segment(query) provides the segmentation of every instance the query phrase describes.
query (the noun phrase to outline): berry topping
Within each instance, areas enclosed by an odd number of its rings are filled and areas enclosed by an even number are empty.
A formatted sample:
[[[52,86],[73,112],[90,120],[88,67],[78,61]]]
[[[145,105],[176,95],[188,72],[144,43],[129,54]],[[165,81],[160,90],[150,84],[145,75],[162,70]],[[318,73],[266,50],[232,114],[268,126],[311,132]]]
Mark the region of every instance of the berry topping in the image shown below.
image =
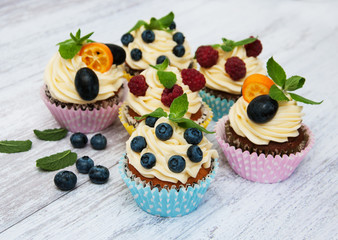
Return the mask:
[[[142,166],[147,169],[150,169],[154,167],[156,163],[156,158],[154,154],[150,153],[146,153],[141,156],[141,160],[140,161]]]
[[[88,156],[84,156],[76,160],[76,166],[77,170],[81,173],[87,174],[89,171],[94,165],[94,161],[90,158]]]
[[[225,69],[226,73],[228,73],[231,79],[235,81],[242,79],[246,74],[246,68],[245,64],[243,60],[235,56],[233,57],[228,58],[225,64]]]
[[[168,166],[171,171],[175,173],[179,173],[181,172],[185,169],[186,165],[185,159],[183,157],[178,155],[171,156],[168,162]]]
[[[206,81],[204,75],[202,74],[198,71],[194,69],[183,69],[181,73],[182,79],[184,84],[189,86],[189,89],[194,92],[194,91],[198,91],[202,89],[205,85]]]
[[[187,155],[192,162],[196,163],[200,162],[203,158],[203,154],[202,151],[199,146],[195,145],[193,145],[189,147],[187,151]]]
[[[155,35],[153,31],[151,30],[145,30],[144,32],[143,30],[142,37],[143,41],[147,43],[152,43],[155,39]]]
[[[156,64],[162,64],[167,57],[163,55],[162,55],[158,57],[156,61]],[[169,62],[169,59],[168,60]],[[170,62],[169,63],[170,65]]]
[[[111,67],[113,63],[113,56],[108,46],[102,43],[93,42],[85,45],[81,48],[79,54],[82,58],[82,62],[84,62],[89,68],[99,72],[103,73],[109,70]]]
[[[245,100],[249,103],[256,97],[260,95],[270,94],[269,93],[271,86],[275,84],[274,83],[270,78],[264,75],[260,74],[253,74],[248,77],[247,77],[243,83],[242,89],[242,93],[244,100]]]
[[[150,127],[154,127],[155,124],[158,119],[159,118],[155,117],[148,116],[145,121],[145,124],[149,126]]]
[[[156,133],[157,138],[163,141],[165,141],[171,138],[173,134],[173,129],[171,125],[167,123],[162,123],[158,125],[155,130],[155,135]]]
[[[176,23],[174,21],[170,24],[169,29],[172,30],[176,29]]]
[[[124,46],[128,46],[128,44],[134,41],[134,37],[129,33],[124,34],[121,38],[121,41]]]
[[[148,88],[145,77],[142,75],[138,75],[133,77],[132,77],[128,83],[128,85],[130,92],[136,96],[145,96],[145,94]]]
[[[209,68],[216,64],[218,59],[218,51],[214,49],[210,46],[200,46],[197,50],[195,54],[196,54],[196,59],[200,66],[205,68]]]
[[[173,40],[178,44],[183,44],[185,39],[184,35],[180,32],[178,32],[173,35]]]
[[[260,95],[253,99],[248,105],[247,110],[247,114],[250,119],[251,120],[256,123],[265,123],[271,120],[275,115],[278,109],[278,102],[270,97],[269,95]]]
[[[99,83],[98,78],[95,72],[89,68],[85,67],[78,70],[75,77],[75,88],[79,95],[83,100],[90,101],[96,98],[99,92]]]
[[[72,134],[70,138],[71,143],[74,148],[84,148],[88,141],[88,139],[86,135],[82,133],[78,132],[73,134]]]
[[[245,49],[246,49],[246,53],[247,57],[256,57],[261,53],[262,49],[263,48],[260,40],[258,39],[255,40],[255,41],[249,44],[244,45]],[[253,38],[253,36],[249,37],[252,38]]]
[[[173,51],[174,55],[178,57],[182,57],[185,53],[185,49],[183,45],[176,45],[173,49]]]
[[[203,136],[202,132],[199,129],[195,128],[189,128],[185,130],[184,135],[185,140],[190,144],[194,144],[195,145],[199,144],[202,140]]]
[[[183,94],[183,90],[182,87],[176,84],[175,84],[171,89],[165,88],[162,93],[161,97],[161,101],[165,106],[170,107],[170,106],[174,99],[182,95]]]
[[[140,152],[145,148],[147,147],[147,143],[144,137],[142,136],[137,136],[133,138],[130,144],[131,149],[135,152]]]
[[[134,48],[133,50],[132,48],[130,55],[131,53],[131,58],[135,61],[139,61],[142,57],[142,53],[140,49],[136,48]]]
[[[126,54],[123,48],[117,45],[113,44],[104,44],[107,45],[111,52],[113,56],[113,64],[119,65],[125,62],[126,56]]]
[[[77,178],[75,174],[73,172],[69,171],[60,171],[55,175],[54,180],[55,185],[61,190],[63,191],[67,191],[73,189],[75,186],[77,182]]]
[[[105,167],[100,165],[99,165],[92,167],[89,171],[89,177],[92,183],[99,184],[103,184],[107,182],[109,178],[110,172],[109,174],[109,170]]]
[[[96,134],[91,138],[90,142],[92,146],[93,149],[97,150],[101,150],[105,149],[107,144],[107,140],[106,137],[99,133],[97,134]]]

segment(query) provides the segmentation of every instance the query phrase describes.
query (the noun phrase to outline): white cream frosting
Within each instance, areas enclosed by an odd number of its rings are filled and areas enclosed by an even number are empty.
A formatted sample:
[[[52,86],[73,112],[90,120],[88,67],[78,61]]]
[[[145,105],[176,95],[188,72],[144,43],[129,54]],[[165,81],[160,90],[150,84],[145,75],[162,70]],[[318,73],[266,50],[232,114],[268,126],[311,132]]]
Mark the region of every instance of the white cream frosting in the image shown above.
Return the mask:
[[[229,114],[230,125],[236,133],[241,136],[248,138],[252,142],[258,145],[267,145],[271,141],[280,142],[280,143],[288,141],[288,137],[295,137],[299,135],[298,130],[301,126],[303,113],[302,112],[302,106],[298,106],[296,102],[292,100],[288,101],[278,102],[279,107],[276,114],[273,119],[266,123],[258,124],[250,120],[247,115],[247,111],[248,103],[241,96],[237,101],[231,108]]]
[[[90,101],[86,101],[82,99],[76,90],[75,83],[75,77],[77,72],[80,68],[87,67],[78,54],[71,59],[65,59],[60,56],[58,51],[52,58],[49,62],[45,70],[44,75],[44,80],[47,85],[52,97],[62,102],[66,103],[83,104],[92,103],[100,100],[104,100],[115,95],[115,91],[116,93],[122,85],[125,80],[124,76],[123,67],[121,66],[112,65],[110,69],[103,73],[93,70],[96,74],[98,78],[99,82],[99,91],[98,95],[94,100]]]
[[[181,70],[188,68],[193,59],[190,47],[186,39],[183,44],[185,49],[185,53],[182,57],[178,57],[173,54],[173,48],[178,44],[173,40],[173,36],[177,31],[169,32],[158,30],[153,30],[155,36],[155,40],[151,43],[147,43],[143,41],[142,37],[142,33],[145,29],[143,25],[140,28],[131,32],[131,34],[134,38],[134,41],[123,47],[126,52],[126,63],[133,69],[137,70],[141,70],[145,69],[150,65],[156,65],[156,61],[159,56],[164,55],[168,57],[171,65],[176,67]],[[138,61],[132,60],[130,53],[133,48],[141,49],[142,54],[142,58]]]
[[[184,184],[186,183],[189,177],[195,178],[202,166],[205,168],[210,168],[212,159],[218,158],[218,154],[216,150],[212,149],[212,144],[204,136],[202,140],[198,145],[203,153],[203,158],[200,163],[195,163],[190,160],[187,155],[187,151],[191,144],[188,144],[184,138],[184,133],[185,129],[178,127],[176,123],[171,122],[166,118],[163,117],[158,120],[153,128],[145,125],[145,121],[142,121],[126,143],[126,151],[130,164],[135,167],[140,174],[148,178],[153,178],[155,177],[161,180],[176,183],[179,181]],[[173,128],[173,135],[168,141],[162,141],[157,138],[155,134],[156,126],[161,123],[169,123]],[[186,160],[186,168],[180,173],[175,173],[170,170],[167,163],[172,155],[180,155]],[[146,140],[148,146],[139,153],[132,150],[130,146],[132,139],[137,136],[143,136]],[[156,158],[156,163],[154,167],[150,169],[146,169],[141,165],[140,160],[142,155],[148,152],[153,153]]]
[[[263,66],[263,63],[258,59],[254,57],[247,57],[246,52],[244,46],[240,46],[235,48],[230,52],[226,52],[219,48],[217,49],[219,56],[217,63],[213,66],[209,68],[205,68],[201,67],[200,72],[205,76],[206,80],[206,87],[216,90],[227,92],[233,94],[240,95],[242,86],[245,79],[249,76],[253,74],[258,73],[266,75],[266,71]],[[225,71],[225,64],[227,59],[234,56],[238,57],[244,61],[246,68],[246,75],[241,79],[237,81],[232,80],[229,75]]]

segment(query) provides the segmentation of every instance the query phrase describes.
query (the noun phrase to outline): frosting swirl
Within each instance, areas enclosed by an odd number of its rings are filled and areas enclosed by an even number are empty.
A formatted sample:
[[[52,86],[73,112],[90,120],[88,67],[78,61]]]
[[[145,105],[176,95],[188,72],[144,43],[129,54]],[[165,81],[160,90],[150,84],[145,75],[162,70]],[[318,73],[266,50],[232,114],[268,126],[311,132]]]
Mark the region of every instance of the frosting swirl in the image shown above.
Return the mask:
[[[145,125],[145,121],[142,121],[126,143],[126,151],[129,159],[129,163],[136,168],[139,173],[148,178],[152,178],[156,177],[160,180],[176,183],[179,181],[184,184],[186,183],[189,177],[196,177],[201,167],[208,168],[211,166],[211,159],[218,158],[217,150],[211,149],[212,145],[204,136],[202,140],[198,145],[203,153],[203,158],[201,162],[197,163],[190,161],[187,155],[187,149],[192,145],[187,143],[183,136],[185,129],[179,127],[174,123],[169,121],[169,119],[163,117],[158,120],[153,128]],[[169,123],[173,128],[173,135],[168,141],[162,141],[157,138],[155,134],[156,126],[161,123]],[[180,155],[186,160],[186,168],[180,173],[175,173],[170,170],[168,166],[168,159],[174,155]],[[148,152],[153,153],[156,158],[156,163],[154,167],[150,169],[146,169],[141,165],[140,160],[142,155]],[[147,147],[140,152],[134,152],[130,146],[132,139],[137,136],[142,136],[146,139]]]
[[[90,101],[86,101],[81,98],[76,90],[75,83],[75,78],[77,71],[81,68],[86,67],[86,63],[82,62],[81,56],[77,55],[71,59],[63,59],[60,55],[58,51],[52,58],[49,62],[45,70],[44,75],[44,80],[47,85],[52,97],[60,101],[65,103],[84,104],[92,103],[98,101],[107,99],[115,95],[115,91],[116,93],[122,85],[125,80],[124,76],[123,67],[114,65],[107,71],[103,73],[93,70],[96,74],[98,78],[99,82],[99,94],[94,100]]]
[[[297,130],[301,127],[302,117],[303,115],[302,110],[302,106],[298,106],[296,102],[292,100],[288,101],[278,102],[279,107],[276,114],[273,119],[266,123],[262,124],[258,124],[250,120],[247,115],[247,111],[248,103],[241,96],[237,101],[231,108],[229,114],[230,125],[237,134],[243,137],[247,138],[252,142],[258,145],[267,145],[271,141],[279,142],[279,143],[288,141],[288,137],[295,137],[299,135]]]
[[[230,52],[226,52],[219,48],[217,49],[219,56],[217,63],[213,66],[209,68],[205,68],[201,67],[200,72],[205,76],[206,80],[206,87],[211,89],[224,91],[232,94],[241,95],[241,90],[244,80],[249,76],[255,73],[266,74],[266,71],[263,66],[262,62],[258,59],[254,57],[246,57],[246,51],[243,45],[235,48]],[[229,75],[225,71],[225,64],[227,59],[234,56],[236,56],[244,61],[246,68],[246,75],[241,79],[237,81],[232,80]]]

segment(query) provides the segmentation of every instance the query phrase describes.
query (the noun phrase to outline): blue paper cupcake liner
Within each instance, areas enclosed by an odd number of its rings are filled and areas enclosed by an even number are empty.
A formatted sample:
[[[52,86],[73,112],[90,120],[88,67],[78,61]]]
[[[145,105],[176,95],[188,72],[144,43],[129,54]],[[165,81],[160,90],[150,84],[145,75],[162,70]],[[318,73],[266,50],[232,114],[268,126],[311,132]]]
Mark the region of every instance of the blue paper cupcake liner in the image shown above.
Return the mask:
[[[162,188],[159,192],[159,188],[155,187],[151,188],[150,185],[145,183],[138,178],[135,178],[127,168],[127,160],[123,157],[119,163],[119,171],[123,180],[132,194],[136,202],[141,209],[150,214],[163,217],[176,217],[185,215],[191,213],[197,208],[205,193],[210,183],[215,177],[216,172],[218,168],[218,160],[214,159],[212,163],[212,170],[207,177],[192,186],[188,186],[187,188],[182,187],[178,190],[175,188],[169,190]]]
[[[200,93],[199,94],[203,100],[203,101],[207,103],[212,110],[214,115],[212,120],[215,121],[219,121],[217,120],[221,118],[225,115],[228,115],[229,111],[231,107],[235,102],[236,101],[224,99],[223,100],[218,97],[215,97],[215,96],[208,93],[203,90],[202,90],[198,92]]]

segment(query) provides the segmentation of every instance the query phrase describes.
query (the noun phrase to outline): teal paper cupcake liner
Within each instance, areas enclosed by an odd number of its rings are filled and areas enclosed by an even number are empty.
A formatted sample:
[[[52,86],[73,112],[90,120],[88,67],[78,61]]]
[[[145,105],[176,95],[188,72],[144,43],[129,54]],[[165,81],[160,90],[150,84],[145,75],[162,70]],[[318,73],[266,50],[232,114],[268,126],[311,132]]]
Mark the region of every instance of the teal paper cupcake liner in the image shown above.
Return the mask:
[[[203,90],[201,90],[200,92],[199,90],[199,94],[203,100],[203,101],[207,103],[212,110],[214,115],[212,120],[215,121],[217,121],[225,115],[228,115],[229,111],[231,107],[235,102],[236,101],[224,99],[223,100],[218,97],[215,97],[215,96],[208,93]]]
[[[163,217],[176,217],[188,214],[194,211],[198,206],[211,182],[215,177],[216,172],[218,168],[218,160],[214,159],[212,163],[212,169],[208,176],[197,184],[184,188],[183,186],[177,190],[176,188],[168,189],[162,188],[160,191],[158,187],[153,187],[132,175],[127,166],[127,160],[123,157],[119,163],[119,171],[123,180],[132,194],[136,202],[141,209],[150,214]]]

